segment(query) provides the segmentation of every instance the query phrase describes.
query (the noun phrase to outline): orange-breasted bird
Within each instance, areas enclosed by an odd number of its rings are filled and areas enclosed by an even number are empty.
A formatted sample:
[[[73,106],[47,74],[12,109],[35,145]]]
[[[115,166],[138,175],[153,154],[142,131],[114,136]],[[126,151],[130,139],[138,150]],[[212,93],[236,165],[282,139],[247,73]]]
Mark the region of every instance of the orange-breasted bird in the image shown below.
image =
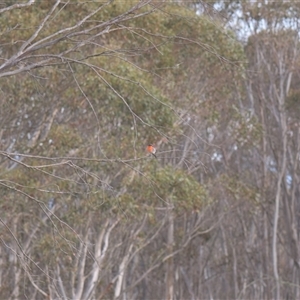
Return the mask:
[[[151,144],[150,143],[147,147],[147,152],[152,154],[156,159],[158,157],[155,155],[156,151],[156,148]]]

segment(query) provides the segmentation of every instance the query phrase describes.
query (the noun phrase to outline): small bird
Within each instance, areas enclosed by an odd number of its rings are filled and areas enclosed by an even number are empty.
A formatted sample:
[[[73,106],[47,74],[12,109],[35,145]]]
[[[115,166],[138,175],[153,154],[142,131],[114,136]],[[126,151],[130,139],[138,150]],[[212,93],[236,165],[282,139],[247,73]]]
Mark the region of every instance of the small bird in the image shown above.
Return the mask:
[[[156,148],[151,144],[150,143],[147,147],[147,152],[150,153],[157,159],[157,156],[155,155],[156,151]]]

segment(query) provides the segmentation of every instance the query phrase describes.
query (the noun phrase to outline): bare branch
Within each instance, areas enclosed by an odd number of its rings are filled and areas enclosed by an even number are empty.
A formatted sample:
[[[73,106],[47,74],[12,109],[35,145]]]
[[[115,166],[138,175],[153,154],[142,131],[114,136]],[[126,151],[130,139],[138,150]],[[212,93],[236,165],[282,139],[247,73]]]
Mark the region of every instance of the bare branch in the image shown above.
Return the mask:
[[[25,7],[30,6],[35,3],[36,0],[30,0],[26,3],[17,3],[2,9],[0,9],[0,13],[6,12],[14,9],[24,8]]]

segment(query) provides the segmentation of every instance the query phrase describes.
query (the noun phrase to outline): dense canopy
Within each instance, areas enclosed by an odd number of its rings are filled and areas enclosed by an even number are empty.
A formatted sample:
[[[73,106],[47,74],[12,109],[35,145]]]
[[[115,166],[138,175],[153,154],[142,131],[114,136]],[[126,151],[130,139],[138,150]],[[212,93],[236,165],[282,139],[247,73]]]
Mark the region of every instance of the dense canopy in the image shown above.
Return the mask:
[[[237,1],[157,1],[150,0],[106,1],[30,1],[0,3],[0,123],[0,298],[7,299],[204,299],[300,299],[299,215],[300,208],[299,147],[300,143],[299,110],[299,36],[296,30],[300,17],[298,3],[259,1],[250,3]],[[157,148],[157,160],[144,150],[150,142]]]

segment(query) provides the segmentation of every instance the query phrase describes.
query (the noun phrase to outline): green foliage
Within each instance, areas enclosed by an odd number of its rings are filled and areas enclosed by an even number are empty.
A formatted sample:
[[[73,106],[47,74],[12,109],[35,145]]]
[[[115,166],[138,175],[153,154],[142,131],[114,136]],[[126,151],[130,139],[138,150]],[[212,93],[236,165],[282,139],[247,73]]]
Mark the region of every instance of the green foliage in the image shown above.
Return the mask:
[[[88,95],[99,105],[99,113],[110,120],[118,116],[122,121],[122,127],[134,125],[133,118],[140,124],[139,118],[146,123],[150,125],[159,127],[163,126],[168,127],[172,126],[174,120],[169,107],[170,104],[168,100],[162,93],[162,91],[152,85],[152,81],[150,76],[128,63],[118,59],[113,63],[107,56],[93,61],[96,65],[101,65],[100,77],[95,81],[95,74],[89,74],[83,85],[86,90]]]
[[[130,159],[142,156],[146,143],[159,140],[164,136],[171,136],[174,140],[183,133],[183,129],[177,122],[178,114],[173,111],[193,107],[193,113],[216,122],[232,97],[232,87],[238,88],[242,68],[234,68],[244,60],[242,47],[236,42],[232,34],[217,26],[205,17],[199,17],[189,10],[177,5],[167,4],[147,15],[122,22],[108,33],[92,40],[79,50],[68,53],[68,64],[64,60],[61,65],[48,66],[13,77],[1,79],[3,99],[6,106],[3,112],[8,124],[15,122],[15,115],[19,113],[19,128],[4,131],[4,138],[13,137],[17,140],[15,148],[36,155],[55,157],[71,156],[95,158]],[[201,209],[207,200],[206,189],[184,171],[164,167],[156,172],[150,168],[143,171],[144,177],[135,176],[132,182],[128,181],[130,171],[118,163],[85,161],[76,161],[77,166],[66,164],[46,168],[44,173],[33,168],[17,169],[11,173],[10,178],[30,190],[41,188],[66,193],[57,199],[58,203],[65,202],[67,208],[62,215],[67,222],[75,223],[81,213],[89,211],[125,212],[136,216],[143,205],[150,207],[157,205],[173,204],[178,212]],[[48,2],[42,1],[24,10],[12,10],[1,17],[0,24],[4,24],[2,34],[5,54],[8,58],[25,39],[32,35],[51,7]],[[34,41],[44,38],[63,28],[71,27],[82,18],[96,9],[100,4],[76,1],[64,6],[59,6],[54,19],[49,20]],[[85,30],[119,15],[134,5],[135,1],[115,1],[110,5],[104,6],[90,21],[82,25]],[[45,141],[37,140],[35,147],[28,149],[28,139],[55,108],[58,112]],[[115,199],[115,194],[103,192],[97,176],[112,178],[117,191],[126,185],[127,191]],[[47,49],[36,50],[33,54],[58,53],[65,50],[78,40],[63,39]],[[30,193],[46,203],[49,195],[43,197],[42,192]],[[36,162],[27,160],[29,167],[50,162],[40,160]],[[202,81],[206,87],[204,95],[197,94]],[[78,203],[78,214],[71,203],[75,198]],[[132,167],[139,169],[141,164],[137,161],[132,163]],[[38,58],[30,57],[31,62]],[[17,30],[11,30],[18,24]],[[89,36],[80,36],[84,40]]]
[[[66,125],[62,125],[58,126],[53,126],[53,127],[49,135],[49,139],[53,141],[51,146],[56,155],[61,156],[67,156],[68,152],[73,149],[75,149],[79,147],[81,147],[82,141],[81,137],[77,131],[76,133],[76,128]]]
[[[259,192],[255,186],[251,186],[249,183],[248,185],[241,174],[240,176],[227,174],[221,177],[219,182],[223,187],[228,194],[235,200],[240,201],[247,201],[245,202],[251,201],[256,204],[258,200],[260,196],[259,197]],[[247,174],[242,174],[245,175]]]
[[[230,128],[235,140],[239,144],[237,145],[245,147],[252,146],[258,146],[261,140],[263,132],[262,125],[260,124],[255,116],[251,116],[250,112],[246,112],[242,113],[235,107],[232,108],[233,111],[232,114],[232,120]]]
[[[172,168],[164,168],[156,173],[155,180],[156,185],[158,189],[157,193],[161,199],[165,199],[165,201],[170,203],[174,205],[177,211],[186,210],[200,210],[203,205],[207,203],[208,197],[207,192],[204,187],[197,182],[192,176],[187,175],[185,171],[179,170],[175,170]]]
[[[126,208],[130,207],[133,209],[137,209],[137,215],[141,208],[148,210],[155,206],[173,206],[178,213],[182,213],[183,211],[200,210],[202,206],[208,203],[208,195],[205,187],[199,184],[193,177],[188,175],[183,170],[175,170],[169,166],[156,171],[156,166],[148,166],[148,171],[143,172],[143,176],[135,176],[134,180],[126,183],[126,180],[124,183],[127,188],[127,193],[119,198],[121,206],[125,200],[126,204]]]
[[[291,89],[287,97],[285,103],[286,101],[285,106],[290,115],[294,117],[292,118],[299,119],[300,107],[300,91],[297,89]]]
[[[63,234],[54,235],[50,232],[41,236],[35,246],[35,253],[39,254],[35,259],[36,261],[40,261],[42,265],[46,260],[50,264],[55,264],[59,261],[64,262],[64,265],[71,271],[72,264],[71,263],[72,258],[74,258],[74,251],[76,248],[78,241],[74,232],[68,231],[64,231]]]

